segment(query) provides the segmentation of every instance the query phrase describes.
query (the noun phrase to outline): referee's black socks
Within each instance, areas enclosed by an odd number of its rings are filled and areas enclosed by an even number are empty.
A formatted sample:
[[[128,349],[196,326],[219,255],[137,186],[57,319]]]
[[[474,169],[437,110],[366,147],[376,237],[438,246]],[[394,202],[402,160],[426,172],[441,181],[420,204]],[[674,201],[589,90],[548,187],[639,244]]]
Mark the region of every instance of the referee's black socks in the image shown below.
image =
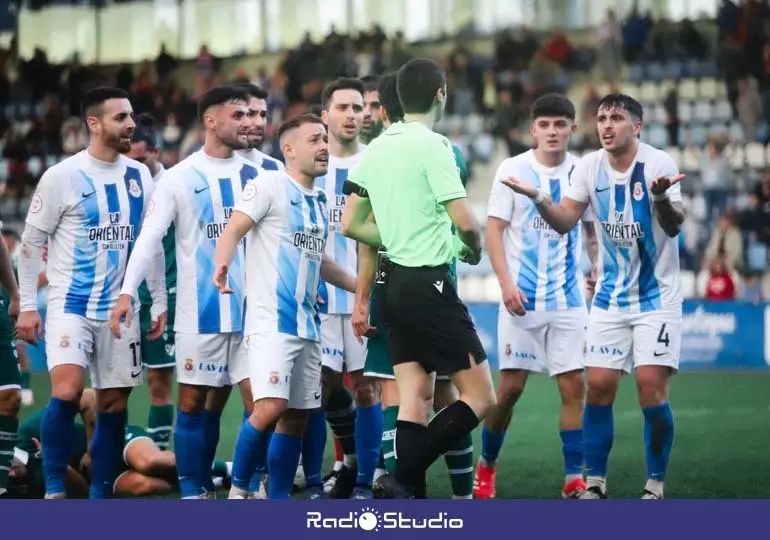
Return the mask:
[[[478,426],[479,420],[475,413],[465,402],[458,400],[436,414],[428,426],[406,421],[398,420],[396,431],[396,448],[397,462],[395,475],[398,482],[407,487],[414,490],[424,478],[425,471],[443,454],[450,450],[452,446]]]

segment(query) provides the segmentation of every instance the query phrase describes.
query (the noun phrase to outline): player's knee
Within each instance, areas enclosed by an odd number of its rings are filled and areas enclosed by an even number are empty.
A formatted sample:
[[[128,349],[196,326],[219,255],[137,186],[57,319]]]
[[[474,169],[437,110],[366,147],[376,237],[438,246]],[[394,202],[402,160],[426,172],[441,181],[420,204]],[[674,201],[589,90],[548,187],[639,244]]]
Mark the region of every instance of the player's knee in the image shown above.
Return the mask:
[[[287,410],[288,403],[285,399],[266,398],[257,400],[254,404],[253,410],[251,414],[251,423],[258,430],[263,431],[268,427],[274,424],[278,419],[283,417]]]
[[[449,381],[445,380],[437,381],[436,380],[433,403],[433,407],[434,411],[438,411],[446,407],[459,399],[459,394],[453,384]]]
[[[497,393],[498,403],[507,405],[511,407],[516,403],[523,393],[526,383],[526,375],[523,373],[504,371],[501,375]]]
[[[637,372],[637,384],[639,404],[643,407],[654,407],[668,400],[668,373],[662,370],[652,369],[640,369]]]
[[[354,390],[354,397],[356,406],[363,407],[368,407],[377,403],[379,399],[378,392],[378,385],[372,381],[362,376],[355,378],[353,382]]]
[[[130,389],[118,388],[114,388],[112,389],[108,389],[98,390],[96,395],[97,403],[97,409],[102,412],[123,412],[127,410],[128,399],[130,394]]]
[[[148,456],[142,455],[132,456],[131,465],[134,470],[139,473],[146,475],[152,470],[154,464],[152,459]]]
[[[185,385],[180,385],[178,394],[177,403],[178,409],[185,414],[196,414],[201,412],[204,408],[206,401],[206,394],[202,388]]]
[[[562,405],[569,406],[569,405],[582,406],[585,392],[585,384],[582,370],[565,373],[558,376],[558,383],[561,397]]]
[[[170,403],[172,394],[172,381],[171,372],[164,369],[150,369],[147,376],[149,391],[151,399],[154,404],[160,404],[158,402]]]
[[[277,432],[282,433],[296,437],[302,437],[306,426],[309,413],[307,410],[287,409],[281,418],[276,428]]]
[[[19,389],[0,390],[0,416],[17,417],[21,407],[21,393]]]
[[[616,394],[620,375],[608,370],[596,370],[588,369],[586,385],[587,385],[586,402],[592,405],[603,406],[611,405],[614,401]]]

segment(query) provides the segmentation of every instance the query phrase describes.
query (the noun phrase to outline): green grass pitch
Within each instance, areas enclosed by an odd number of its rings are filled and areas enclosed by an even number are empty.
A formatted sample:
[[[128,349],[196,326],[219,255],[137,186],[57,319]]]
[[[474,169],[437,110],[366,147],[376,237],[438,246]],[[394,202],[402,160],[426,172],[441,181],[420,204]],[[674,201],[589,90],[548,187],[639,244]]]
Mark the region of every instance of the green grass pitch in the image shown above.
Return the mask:
[[[666,487],[666,498],[770,498],[770,485],[765,474],[770,453],[770,375],[763,373],[681,373],[672,379],[671,401],[675,417],[676,433]],[[561,454],[558,427],[559,402],[555,383],[542,376],[533,376],[529,380],[525,394],[517,407],[498,465],[497,498],[554,498],[559,496],[562,482]],[[646,478],[642,435],[643,423],[632,378],[625,377],[615,407],[615,441],[609,464],[608,489],[612,498],[638,498]],[[223,417],[218,458],[230,461],[242,418],[240,397],[235,390]],[[430,469],[428,486],[432,498],[451,497],[448,475],[442,458]],[[130,403],[130,422],[145,426],[149,401],[146,386],[133,391]],[[22,409],[22,418],[47,403],[49,388],[47,374],[35,374],[33,381],[36,405]],[[474,435],[474,450],[477,458],[480,450],[480,429]],[[334,451],[329,443],[325,471],[331,467]]]

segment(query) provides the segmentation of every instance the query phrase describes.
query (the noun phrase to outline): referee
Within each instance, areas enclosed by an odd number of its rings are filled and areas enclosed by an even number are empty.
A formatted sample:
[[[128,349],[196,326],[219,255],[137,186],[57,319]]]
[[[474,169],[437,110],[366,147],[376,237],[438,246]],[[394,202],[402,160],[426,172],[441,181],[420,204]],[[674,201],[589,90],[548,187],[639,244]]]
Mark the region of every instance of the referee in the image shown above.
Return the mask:
[[[378,315],[387,332],[400,399],[395,448],[397,459],[395,478],[406,490],[403,497],[412,497],[424,480],[428,467],[458,441],[469,434],[495,403],[495,395],[486,356],[468,312],[448,274],[451,261],[457,256],[472,264],[478,264],[481,254],[480,229],[467,203],[450,142],[446,138],[433,132],[434,123],[441,118],[446,101],[446,79],[443,69],[430,59],[415,59],[405,64],[398,72],[397,91],[404,113],[404,121],[394,124],[370,144],[359,164],[350,172],[347,191],[357,195],[348,198],[346,212],[350,217],[343,232],[349,237],[373,247],[384,246],[388,255],[379,262],[377,279],[385,288]],[[441,411],[428,424],[434,388],[434,374],[450,376],[460,394],[460,399]],[[457,238],[452,233],[453,222],[457,231]]]

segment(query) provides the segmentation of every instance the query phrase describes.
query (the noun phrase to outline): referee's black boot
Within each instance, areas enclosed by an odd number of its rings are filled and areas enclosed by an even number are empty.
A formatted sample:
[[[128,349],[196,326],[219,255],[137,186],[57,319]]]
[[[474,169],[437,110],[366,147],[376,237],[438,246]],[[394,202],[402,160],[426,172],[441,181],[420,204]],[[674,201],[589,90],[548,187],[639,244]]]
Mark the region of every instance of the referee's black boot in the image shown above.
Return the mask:
[[[349,499],[351,496],[356,485],[357,477],[357,468],[350,468],[346,466],[343,466],[334,485],[328,494],[328,498],[333,499]]]

